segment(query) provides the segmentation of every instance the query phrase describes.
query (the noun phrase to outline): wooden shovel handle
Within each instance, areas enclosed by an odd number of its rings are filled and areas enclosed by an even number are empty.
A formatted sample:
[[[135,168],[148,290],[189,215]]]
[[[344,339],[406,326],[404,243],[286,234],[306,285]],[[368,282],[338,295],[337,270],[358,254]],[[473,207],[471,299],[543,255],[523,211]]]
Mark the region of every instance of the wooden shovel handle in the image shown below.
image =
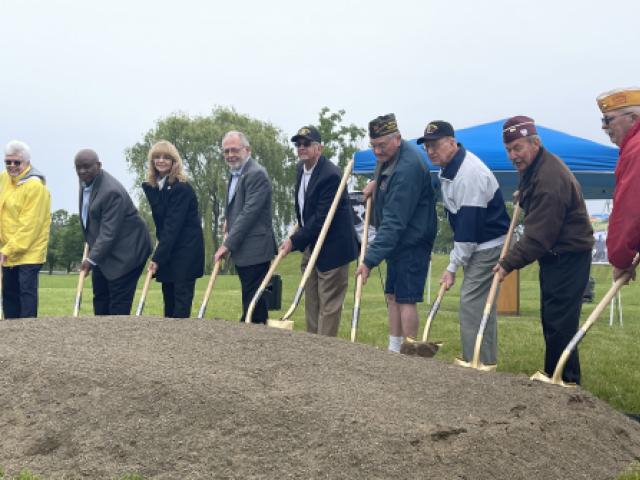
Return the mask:
[[[355,342],[356,340],[359,317],[359,313],[363,284],[362,274],[358,274],[356,278],[356,283],[354,295],[354,306],[352,318],[351,335],[351,341]],[[372,204],[372,196],[369,196],[366,201],[365,214],[363,229],[363,234],[361,240],[361,245],[358,263],[359,266],[364,260],[368,245],[368,236]]]
[[[319,235],[319,236],[304,272],[297,291],[298,292],[302,291],[314,267],[325,239],[328,231],[331,225],[343,193],[345,189],[353,168],[354,160],[351,159],[346,166],[340,183]],[[299,302],[300,294],[295,294],[298,301],[294,301],[289,309],[282,320],[287,320],[293,313]]]
[[[73,313],[73,317],[77,318],[79,315],[80,306],[82,294],[86,273],[82,268],[79,273],[75,300]],[[88,258],[88,254],[89,250],[88,243],[85,242],[84,246],[82,260],[82,264]]]
[[[270,267],[263,280],[256,291],[248,308],[247,313],[245,317],[245,323],[251,323],[252,316],[256,305],[263,293],[272,277],[275,272],[278,265],[285,255],[285,252],[281,250],[272,262]],[[292,235],[298,230],[299,226],[296,224],[289,234],[289,238]]]

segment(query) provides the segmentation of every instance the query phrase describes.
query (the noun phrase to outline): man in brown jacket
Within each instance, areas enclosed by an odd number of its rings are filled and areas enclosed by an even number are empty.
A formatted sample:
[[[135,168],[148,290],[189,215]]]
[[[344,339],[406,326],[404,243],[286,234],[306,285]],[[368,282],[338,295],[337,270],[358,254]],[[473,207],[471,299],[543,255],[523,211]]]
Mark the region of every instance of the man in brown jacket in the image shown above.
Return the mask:
[[[523,235],[506,256],[494,268],[502,279],[512,270],[521,268],[537,260],[539,264],[542,327],[546,346],[544,371],[551,377],[562,352],[578,329],[583,293],[589,277],[593,232],[579,183],[562,160],[545,149],[542,145],[533,119],[525,116],[515,116],[506,121],[503,127],[503,140],[510,159],[520,174],[519,193],[519,202],[525,213]],[[563,373],[563,381],[580,384],[580,369],[577,349],[571,354]]]

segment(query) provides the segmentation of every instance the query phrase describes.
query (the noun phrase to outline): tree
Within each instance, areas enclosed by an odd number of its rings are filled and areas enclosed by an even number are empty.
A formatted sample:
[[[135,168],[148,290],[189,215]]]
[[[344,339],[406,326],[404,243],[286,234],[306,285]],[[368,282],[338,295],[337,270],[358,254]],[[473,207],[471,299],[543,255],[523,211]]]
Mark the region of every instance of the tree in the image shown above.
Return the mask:
[[[345,110],[339,110],[336,112],[331,112],[329,108],[325,106],[319,111],[319,123],[317,127],[320,132],[324,147],[323,152],[325,157],[336,162],[340,169],[344,169],[348,161],[352,158],[353,154],[359,150],[358,146],[366,134],[366,130],[354,124],[346,125],[342,124],[345,113]]]
[[[181,154],[185,168],[198,199],[205,237],[205,248],[208,267],[214,250],[221,242],[222,219],[226,194],[228,174],[221,150],[221,140],[228,130],[239,130],[247,135],[251,144],[252,156],[266,168],[272,180],[274,225],[278,240],[283,237],[293,217],[293,208],[291,192],[295,177],[295,158],[286,138],[281,130],[269,123],[260,121],[239,113],[229,108],[217,107],[207,116],[191,117],[180,112],[159,120],[153,128],[145,134],[143,140],[126,150],[126,159],[139,184],[146,179],[147,163],[147,154],[152,144],[161,139],[172,142]]]
[[[65,269],[68,274],[71,270],[73,265],[81,261],[84,243],[84,238],[80,222],[79,215],[75,214],[70,215],[66,210],[61,209],[52,213],[48,250],[47,253],[47,264],[49,271],[49,275],[53,273],[54,268],[61,267]]]

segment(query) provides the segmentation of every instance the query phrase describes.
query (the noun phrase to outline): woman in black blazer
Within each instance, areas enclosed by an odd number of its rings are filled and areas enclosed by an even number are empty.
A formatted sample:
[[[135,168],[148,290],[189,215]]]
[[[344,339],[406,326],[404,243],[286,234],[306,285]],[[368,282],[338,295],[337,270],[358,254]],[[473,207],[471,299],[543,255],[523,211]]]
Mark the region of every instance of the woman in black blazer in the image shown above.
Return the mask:
[[[153,145],[148,154],[148,180],[141,185],[149,202],[156,227],[158,243],[148,268],[162,285],[164,305],[164,316],[172,318],[186,318],[190,317],[196,279],[203,275],[204,261],[203,234],[196,195],[183,170],[182,160],[175,146],[167,141],[159,141]]]

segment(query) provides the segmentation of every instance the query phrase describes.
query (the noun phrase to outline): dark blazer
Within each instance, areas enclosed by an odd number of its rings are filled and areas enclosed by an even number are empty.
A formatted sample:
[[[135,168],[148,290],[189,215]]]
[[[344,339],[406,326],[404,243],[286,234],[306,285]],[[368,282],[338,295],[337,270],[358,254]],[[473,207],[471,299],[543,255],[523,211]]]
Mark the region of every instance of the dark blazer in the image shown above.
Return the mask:
[[[89,257],[100,269],[107,280],[112,281],[128,273],[145,262],[151,251],[151,240],[145,223],[139,214],[128,193],[121,183],[105,171],[101,169],[93,182],[93,188],[90,196],[87,223],[83,230],[85,239],[89,246]],[[79,199],[79,212],[82,212],[82,188],[80,188]]]
[[[156,228],[156,235],[159,243],[151,259],[159,266],[156,276],[157,281],[170,283],[190,281],[202,276],[204,272],[204,247],[202,226],[198,211],[198,202],[192,186],[186,182],[177,182],[170,186],[167,180],[161,190],[146,182],[141,185],[149,203]]]
[[[265,168],[250,157],[244,166],[242,173],[238,180],[233,196],[227,203],[225,210],[225,216],[227,228],[227,237],[224,243],[231,253],[232,258],[235,264],[241,267],[260,264],[271,261],[276,252],[276,243],[272,225],[272,186]],[[230,177],[228,187],[232,184]]]
[[[303,162],[298,162],[294,197],[296,213],[298,223],[301,227],[291,238],[294,249],[304,251],[307,246],[314,247],[339,186],[341,179],[341,172],[332,162],[321,156],[316,164],[308,184],[305,194],[304,211],[300,212],[298,201],[298,194],[303,171]],[[357,258],[358,253],[356,233],[353,224],[352,214],[346,189],[338,205],[336,212],[320,252],[316,265],[319,271],[324,272],[341,266]],[[300,218],[305,219],[303,227]]]

